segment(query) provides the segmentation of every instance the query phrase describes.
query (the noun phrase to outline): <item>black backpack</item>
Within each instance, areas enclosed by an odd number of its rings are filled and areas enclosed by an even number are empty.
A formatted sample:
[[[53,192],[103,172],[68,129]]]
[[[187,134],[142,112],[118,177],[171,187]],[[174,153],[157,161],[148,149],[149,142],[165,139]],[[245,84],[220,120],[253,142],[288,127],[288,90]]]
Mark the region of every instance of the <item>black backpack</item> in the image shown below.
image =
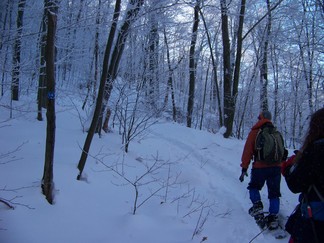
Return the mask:
[[[262,161],[270,164],[275,163],[281,162],[283,161],[287,151],[284,146],[284,141],[282,136],[280,132],[271,124],[265,124],[260,128],[256,137],[255,144],[255,160],[258,161]]]

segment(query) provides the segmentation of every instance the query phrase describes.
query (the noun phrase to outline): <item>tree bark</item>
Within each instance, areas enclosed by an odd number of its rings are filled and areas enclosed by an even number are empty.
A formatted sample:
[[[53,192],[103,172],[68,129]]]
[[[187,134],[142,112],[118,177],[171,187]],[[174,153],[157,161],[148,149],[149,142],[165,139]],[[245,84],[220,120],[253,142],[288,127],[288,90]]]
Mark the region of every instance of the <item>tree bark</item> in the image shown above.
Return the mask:
[[[203,98],[201,111],[201,115],[199,129],[202,130],[204,115],[205,106],[206,102],[207,87],[209,72],[210,62],[210,58],[207,66],[205,81],[204,89],[203,94]]]
[[[3,45],[6,27],[8,23],[8,28],[10,31],[11,27],[11,21],[10,21],[12,13],[12,1],[10,4],[10,0],[7,0],[6,10],[3,22],[3,27],[1,31],[2,31],[0,38],[0,54],[2,51]],[[1,81],[1,96],[5,95],[4,94],[4,90],[5,84],[4,86],[5,78],[5,72],[2,72]],[[5,67],[7,62],[8,52],[9,46],[7,45],[6,47],[3,64],[3,67]]]
[[[92,60],[90,72],[94,69],[93,79],[90,77],[87,83],[87,93],[86,97],[82,106],[82,110],[84,110],[86,104],[90,96],[92,105],[95,102],[98,78],[98,72],[99,46],[99,34],[100,18],[101,4],[102,6],[101,0],[98,0],[98,5],[96,17],[96,23],[95,42],[93,56],[93,60]]]
[[[92,140],[94,134],[97,128],[101,132],[103,113],[105,109],[111,93],[113,82],[115,80],[120,60],[128,33],[128,30],[131,24],[136,18],[137,14],[144,2],[143,0],[131,0],[130,3],[134,6],[128,10],[126,19],[120,30],[110,62],[109,69],[108,68],[108,63],[117,25],[119,15],[120,11],[120,0],[116,0],[113,22],[110,32],[106,48],[104,59],[103,68],[96,106],[94,114],[83,149],[80,160],[78,165],[79,173],[76,180],[80,180],[86,161]]]
[[[38,90],[37,99],[38,107],[37,120],[41,121],[43,120],[42,113],[42,108],[46,108],[46,75],[45,60],[45,56],[46,36],[46,21],[47,17],[46,16],[47,14],[48,0],[44,0],[44,11],[42,19],[40,35],[40,45],[39,43],[40,49],[40,64],[39,71],[38,86]]]
[[[6,20],[10,19],[8,18],[8,14],[10,18],[11,13],[10,15],[10,10],[11,12],[10,4],[10,0],[7,0],[6,6],[5,9],[6,9],[5,11],[3,20],[2,19],[1,17],[1,22],[2,20],[3,22],[2,25],[2,29],[0,35],[0,53],[2,50],[3,44],[3,40],[5,35],[5,31],[7,23],[7,22],[11,22]],[[4,9],[4,6],[3,7]],[[0,15],[1,16],[1,13]]]
[[[271,32],[271,19],[270,2],[271,1],[267,0],[267,5],[268,15],[266,27],[264,37],[263,36],[264,41],[261,42],[262,49],[261,53],[262,53],[261,61],[260,74],[260,79],[261,91],[260,96],[261,106],[261,110],[268,110],[268,90],[268,52],[269,40]]]
[[[219,119],[219,123],[222,128],[223,125],[223,114],[221,106],[221,96],[219,88],[218,80],[217,75],[217,63],[214,56],[213,52],[211,39],[210,36],[208,29],[203,13],[200,11],[201,16],[203,21],[206,32],[207,37],[208,45],[210,52],[213,68],[213,79],[216,90],[216,96],[218,104]]]
[[[12,78],[12,83],[11,87],[12,91],[12,100],[14,100],[18,101],[19,99],[19,86],[20,80],[19,82],[20,76],[20,71],[21,65],[20,67],[21,51],[21,41],[22,35],[23,21],[24,9],[26,1],[24,0],[20,0],[18,4],[18,11],[16,25],[17,23],[17,33],[13,49],[14,50],[13,57]]]
[[[196,53],[195,48],[197,40],[197,35],[199,23],[200,0],[196,0],[196,4],[194,8],[194,20],[192,34],[190,47],[189,54],[189,93],[188,97],[187,116],[187,127],[191,127],[192,125],[192,117],[194,105],[195,86],[196,76],[196,59],[195,55]]]
[[[241,60],[242,56],[243,37],[243,29],[245,13],[246,0],[241,0],[239,20],[238,28],[237,33],[237,46],[235,64],[234,68],[233,81],[233,89],[232,93],[233,101],[233,109],[231,111],[230,116],[230,123],[231,129],[232,131],[234,121],[236,106],[236,99],[238,94],[238,90],[240,75]],[[226,136],[230,136],[233,132],[226,134]]]
[[[152,109],[157,109],[156,105],[157,98],[159,97],[158,92],[158,85],[159,81],[158,68],[159,64],[158,59],[158,49],[159,41],[158,24],[157,15],[156,11],[153,11],[149,16],[150,27],[150,31],[148,37],[148,50],[149,72],[148,93],[149,103]]]
[[[229,34],[228,25],[228,12],[226,4],[226,0],[222,0],[221,4],[222,12],[222,26],[223,48],[224,72],[224,124],[226,128],[226,132],[224,134],[225,139],[232,135],[234,119],[236,104],[236,98],[238,91],[239,78],[240,70],[240,66],[242,51],[242,46],[243,38],[242,36],[244,20],[245,10],[245,0],[241,0],[241,5],[239,19],[239,23],[237,31],[237,44],[236,57],[234,69],[234,74],[232,67],[231,54]]]
[[[43,120],[42,113],[42,108],[47,108],[47,88],[46,67],[45,53],[46,43],[46,38],[47,24],[46,26],[48,11],[50,11],[56,14],[57,14],[58,8],[57,0],[44,0],[44,8],[42,20],[40,30],[39,46],[40,52],[40,58],[39,63],[40,61],[39,71],[38,84],[37,103],[38,105],[37,120],[41,121]],[[55,58],[54,56],[54,60],[55,62]]]
[[[130,0],[130,4],[131,6],[127,12],[125,20],[119,32],[114,48],[111,58],[108,71],[107,80],[105,87],[104,98],[103,105],[100,114],[97,130],[100,136],[101,129],[103,124],[103,116],[110,97],[114,82],[117,76],[117,73],[122,55],[124,50],[125,44],[129,33],[129,29],[131,25],[136,19],[139,11],[144,3],[144,0]]]
[[[228,9],[227,5],[226,0],[221,0],[222,24],[222,30],[223,52],[223,76],[224,82],[223,86],[224,92],[224,124],[226,128],[226,133],[225,131],[224,137],[228,138],[232,134],[231,113],[235,111],[233,111],[233,103],[234,105],[232,94],[232,72],[231,59],[230,44],[228,24]]]
[[[164,101],[164,106],[166,107],[168,102],[169,88],[171,91],[172,109],[173,117],[173,121],[176,122],[177,118],[175,100],[175,98],[173,84],[173,70],[175,70],[171,67],[170,52],[168,43],[165,28],[164,31],[164,40],[166,47],[166,51],[168,67],[168,77],[167,88]],[[180,63],[182,59],[180,59],[178,63]]]
[[[83,148],[82,152],[81,157],[78,164],[79,173],[76,180],[80,180],[88,155],[93,136],[98,125],[100,114],[102,109],[102,105],[105,88],[105,84],[108,76],[108,63],[110,54],[112,47],[115,34],[120,13],[121,0],[116,0],[114,12],[113,19],[106,47],[103,64],[103,69],[101,77],[100,83],[97,100],[96,101],[96,105],[93,117]]]
[[[55,115],[55,66],[54,62],[55,42],[55,38],[56,26],[57,18],[55,14],[49,11],[48,14],[48,30],[46,50],[46,64],[47,86],[47,111],[46,115],[47,117],[47,128],[46,143],[45,160],[44,171],[42,181],[42,189],[43,193],[46,197],[47,201],[51,204],[53,204],[53,190],[54,186],[53,181],[53,168],[54,158],[55,136],[55,130],[56,126],[55,121],[56,120]]]
[[[313,75],[314,55],[314,46],[316,46],[315,41],[315,35],[314,37],[315,30],[316,20],[314,16],[308,21],[303,21],[303,25],[301,31],[304,31],[304,35],[305,41],[299,41],[300,56],[302,60],[302,65],[304,77],[305,81],[306,81],[307,87],[308,102],[310,114],[314,112],[315,107],[314,106],[313,98],[314,79]],[[310,3],[306,1],[303,1],[303,11],[305,16],[301,17],[304,19],[308,13],[310,7]]]

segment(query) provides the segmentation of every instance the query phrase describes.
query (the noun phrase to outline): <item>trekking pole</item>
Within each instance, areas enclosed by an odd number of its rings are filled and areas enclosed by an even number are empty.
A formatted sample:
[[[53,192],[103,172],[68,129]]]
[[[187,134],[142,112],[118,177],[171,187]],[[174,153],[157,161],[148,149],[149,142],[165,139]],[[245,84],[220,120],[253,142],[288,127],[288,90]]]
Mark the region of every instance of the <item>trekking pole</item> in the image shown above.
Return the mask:
[[[308,195],[304,195],[304,198],[307,205],[307,213],[310,220],[311,227],[314,235],[314,239],[316,243],[320,243],[319,242],[317,234],[315,227],[313,216],[313,213],[310,205],[308,199]],[[309,188],[308,193],[309,193],[312,187],[312,184]]]
[[[312,211],[310,205],[308,205],[307,208],[308,214],[310,221],[312,229],[314,235],[314,239],[316,243],[320,243],[319,242],[317,234],[315,227],[315,224],[314,224]]]
[[[269,228],[267,227],[262,230],[249,241],[249,243],[251,243],[260,235],[266,230]]]

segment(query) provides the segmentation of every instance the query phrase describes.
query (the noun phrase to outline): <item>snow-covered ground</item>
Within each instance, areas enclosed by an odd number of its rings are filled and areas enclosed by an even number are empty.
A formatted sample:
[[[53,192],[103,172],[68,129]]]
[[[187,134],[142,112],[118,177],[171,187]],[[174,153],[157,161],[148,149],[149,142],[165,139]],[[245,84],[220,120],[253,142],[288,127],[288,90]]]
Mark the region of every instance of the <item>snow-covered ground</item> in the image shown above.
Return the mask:
[[[78,113],[72,104],[57,106],[56,127],[56,138],[54,162],[55,204],[51,206],[45,199],[40,189],[45,157],[46,119],[42,122],[36,121],[36,111],[29,112],[36,109],[36,105],[32,103],[20,102],[14,104],[17,110],[13,111],[13,119],[9,119],[9,110],[0,103],[0,135],[0,198],[9,200],[15,210],[10,209],[4,204],[0,202],[0,243],[168,243],[182,243],[201,242],[222,243],[249,242],[261,231],[247,212],[251,205],[247,189],[248,177],[242,184],[238,179],[241,171],[240,162],[244,141],[233,139],[223,139],[221,132],[215,134],[188,128],[182,125],[162,120],[152,126],[142,135],[135,138],[131,143],[127,155],[123,151],[122,140],[117,128],[111,128],[111,132],[100,137],[94,136],[82,181],[75,180],[78,173],[77,166],[86,135],[82,130]],[[282,185],[281,212],[287,217],[297,203],[297,196],[289,192],[283,178]],[[271,235],[261,234],[252,242],[287,242],[288,238],[276,241]],[[268,207],[267,191],[265,186],[262,192],[264,206]],[[135,184],[138,189],[138,199],[135,203]],[[134,206],[136,202],[136,210],[134,215]]]

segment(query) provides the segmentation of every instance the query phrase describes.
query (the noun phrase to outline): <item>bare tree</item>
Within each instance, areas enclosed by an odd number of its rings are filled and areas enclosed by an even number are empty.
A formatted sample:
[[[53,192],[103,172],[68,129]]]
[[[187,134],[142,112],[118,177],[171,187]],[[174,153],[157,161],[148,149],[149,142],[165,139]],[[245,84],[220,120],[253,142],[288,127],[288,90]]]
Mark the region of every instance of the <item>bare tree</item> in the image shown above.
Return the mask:
[[[195,88],[196,78],[196,50],[195,50],[197,39],[199,22],[200,0],[196,0],[196,2],[194,8],[194,19],[192,31],[190,48],[189,53],[189,93],[188,97],[187,114],[187,127],[191,127],[192,123],[192,117],[194,105]]]
[[[146,82],[139,101],[150,102],[154,106],[167,107],[168,101],[173,114],[173,120],[186,124],[190,119],[203,129],[212,124],[216,130],[223,125],[227,127],[225,137],[234,135],[243,138],[253,116],[258,109],[274,109],[274,118],[291,138],[293,146],[298,146],[298,138],[303,132],[305,120],[309,114],[321,106],[323,99],[323,69],[322,64],[323,34],[323,2],[318,0],[285,1],[281,0],[253,0],[217,1],[219,7],[209,1],[200,1],[199,17],[203,22],[205,29],[197,34],[195,55],[190,45],[193,40],[193,14],[188,10],[188,6],[194,7],[198,0],[185,3],[181,1],[163,1],[153,0],[145,1],[145,9],[140,1],[130,0],[121,5],[126,7],[124,21],[120,20],[111,43],[111,49],[107,61],[107,75],[105,79],[104,93],[99,100],[104,101],[101,105],[99,121],[94,120],[97,132],[101,135],[102,130],[107,131],[109,112],[110,93],[117,76],[127,81],[131,88],[137,89],[135,83],[142,82],[141,78],[145,76]],[[57,1],[65,6],[59,14],[60,24],[57,35],[57,85],[63,90],[67,88],[81,95],[84,102],[83,107],[87,112],[86,106],[95,102],[100,78],[99,72],[103,62],[106,40],[100,36],[106,26],[112,24],[113,6],[116,1],[95,1],[90,4],[83,0]],[[46,18],[42,18],[42,14],[54,0],[33,1],[24,5],[24,19],[20,45],[16,45],[19,36],[16,24],[19,11],[21,17],[23,12],[21,7],[16,10],[18,5],[22,0],[3,0],[0,5],[0,49],[1,93],[6,99],[5,92],[15,88],[17,94],[34,95],[34,90],[38,90],[38,120],[42,119],[42,110],[46,105],[46,77],[44,54]],[[144,9],[142,22],[134,28],[130,26],[137,14],[137,5]],[[19,72],[14,72],[14,62],[15,45],[21,53],[17,60],[21,57]],[[288,91],[294,94],[293,99],[287,96]],[[43,21],[40,26],[33,18]],[[127,21],[127,11],[132,14]],[[165,28],[164,43],[162,34]],[[227,26],[223,24],[227,17]],[[160,92],[162,86],[165,93]],[[27,15],[29,22],[25,21]]]
[[[143,93],[144,89],[142,89],[144,82],[143,80],[134,91],[133,87],[127,88],[129,85],[127,79],[120,89],[117,85],[115,85],[119,92],[119,96],[118,101],[116,105],[115,111],[115,115],[119,121],[120,134],[122,135],[122,141],[124,145],[124,149],[125,153],[128,153],[129,148],[131,141],[137,137],[145,132],[150,127],[156,123],[156,119],[153,119],[159,111],[157,109],[156,113],[152,112],[147,105],[141,105],[145,102],[141,102],[144,96]]]
[[[103,68],[100,83],[96,104],[95,110],[91,124],[86,138],[78,165],[79,173],[76,180],[80,180],[86,161],[90,147],[96,128],[97,128],[100,115],[102,109],[102,105],[105,87],[106,82],[108,75],[108,63],[111,50],[115,34],[120,13],[121,0],[116,0],[114,13],[113,17],[113,21],[111,26],[105,52],[103,64]]]
[[[302,21],[298,31],[299,39],[300,40],[298,43],[300,54],[303,75],[302,79],[306,82],[307,90],[308,102],[310,114],[314,112],[313,90],[314,86],[314,72],[313,68],[314,62],[314,56],[316,43],[315,28],[317,24],[316,15],[312,13],[313,11],[313,3],[305,0],[302,1],[303,14],[301,17]]]
[[[126,182],[126,185],[132,186],[134,190],[134,198],[132,214],[135,215],[138,209],[155,196],[163,189],[168,188],[175,186],[178,182],[178,175],[173,176],[169,172],[166,181],[160,174],[164,170],[172,165],[172,163],[168,161],[165,161],[159,158],[158,154],[152,158],[152,161],[145,162],[143,158],[137,158],[135,161],[139,163],[140,173],[134,178],[130,178],[130,176],[127,176],[127,172],[123,171],[123,169],[119,169],[118,164],[108,165],[104,160],[97,157],[92,157],[95,159],[105,167],[111,171],[124,181]],[[150,192],[148,193],[143,193],[143,191],[147,190]],[[145,197],[141,200],[140,202],[141,197]],[[151,186],[152,184],[152,188],[148,188]]]
[[[7,29],[9,29],[10,31],[11,25],[12,5],[13,5],[12,1],[8,0],[6,4],[6,8],[4,5],[4,2],[2,3],[1,8],[3,9],[5,8],[6,10],[4,14],[4,19],[0,18],[1,20],[3,25],[1,30],[0,39],[0,52],[1,54],[4,48],[3,41],[4,43],[4,37]],[[7,62],[8,56],[9,50],[8,52],[9,46],[10,45],[7,45],[3,59],[3,67],[1,81],[1,96],[5,95],[4,94],[4,89],[5,83],[4,85],[5,79],[5,74],[4,70]],[[0,16],[2,16],[1,13]]]
[[[268,16],[266,25],[264,33],[262,37],[261,46],[261,52],[262,58],[261,56],[260,71],[260,83],[261,89],[260,96],[261,106],[261,110],[269,110],[268,99],[268,48],[270,39],[271,29],[271,25],[272,17],[270,9],[270,1],[266,0]]]
[[[127,12],[125,20],[119,32],[111,58],[109,68],[108,67],[108,62],[113,41],[115,34],[118,19],[120,10],[120,0],[117,0],[116,2],[114,15],[113,22],[109,36],[106,49],[101,80],[98,95],[96,107],[94,115],[92,121],[84,146],[80,160],[78,165],[79,173],[77,180],[81,179],[81,175],[85,165],[88,153],[95,130],[98,129],[100,134],[102,123],[103,112],[109,99],[113,84],[116,77],[120,59],[124,49],[126,39],[128,35],[128,31],[131,25],[136,19],[136,17],[141,7],[145,2],[142,0],[130,0],[130,6]]]
[[[44,171],[42,181],[42,189],[43,193],[46,197],[47,201],[51,204],[53,204],[53,191],[54,187],[53,178],[54,149],[55,145],[55,129],[56,125],[55,110],[55,66],[54,62],[55,42],[55,37],[57,17],[54,13],[48,11],[48,31],[46,49],[46,65],[47,87],[47,114],[46,112],[47,120],[47,130],[46,141],[45,160]]]
[[[146,85],[147,89],[148,101],[154,111],[158,108],[156,102],[159,95],[159,91],[158,86],[160,77],[159,76],[159,49],[158,51],[159,43],[159,34],[158,30],[159,20],[158,21],[159,15],[158,10],[156,10],[156,7],[159,1],[160,0],[151,0],[151,4],[154,9],[148,13],[148,20],[149,28],[147,48],[148,64],[148,82]]]
[[[14,100],[18,101],[19,99],[19,80],[21,64],[20,65],[21,53],[21,47],[22,39],[21,41],[22,35],[23,22],[24,10],[26,1],[24,0],[20,0],[18,4],[18,11],[16,23],[17,27],[17,32],[16,37],[14,42],[14,46],[13,51],[14,49],[13,57],[12,78],[12,87],[11,85],[12,91],[12,100]]]
[[[129,5],[124,22],[120,29],[114,48],[110,61],[108,70],[107,81],[105,85],[105,88],[103,104],[100,115],[97,130],[100,135],[103,123],[104,112],[108,103],[113,87],[113,84],[116,78],[120,63],[121,59],[126,43],[127,38],[129,34],[129,30],[131,26],[136,20],[139,12],[141,8],[144,3],[144,0],[130,0]]]
[[[228,17],[228,8],[226,0],[221,0],[222,26],[222,30],[223,52],[223,76],[224,82],[223,86],[224,92],[224,124],[226,128],[226,132],[223,137],[229,137],[232,132],[232,123],[231,118],[234,113],[234,101],[232,91],[232,74],[233,74],[232,70],[230,40],[229,34]]]
[[[221,96],[219,88],[218,79],[217,68],[217,64],[216,59],[214,55],[212,45],[212,41],[210,36],[209,29],[206,22],[203,12],[200,9],[200,14],[202,18],[204,25],[207,37],[208,46],[210,53],[212,64],[213,78],[214,86],[215,84],[216,97],[218,105],[219,118],[219,122],[220,126],[223,126],[223,114],[221,104]]]
[[[47,90],[46,71],[46,64],[45,55],[46,43],[47,21],[48,11],[50,11],[57,14],[58,6],[57,0],[44,0],[44,8],[40,31],[39,43],[40,55],[39,62],[40,62],[38,82],[38,88],[37,99],[38,107],[37,120],[41,121],[43,120],[42,113],[42,108],[47,108],[47,95],[46,88]]]
[[[98,65],[99,53],[99,32],[100,18],[101,4],[102,6],[101,0],[99,0],[98,5],[96,19],[96,25],[95,42],[93,55],[93,59],[91,63],[91,68],[90,70],[94,69],[93,79],[90,77],[87,83],[87,93],[86,97],[82,106],[82,109],[84,109],[87,102],[90,96],[92,99],[90,100],[95,101],[96,94],[97,90],[97,86],[99,69]]]
[[[15,206],[21,206],[25,207],[29,209],[36,209],[31,206],[23,203],[18,202],[17,199],[21,198],[23,196],[11,196],[10,199],[8,199],[0,197],[0,202],[4,204],[9,208],[11,209],[15,209]],[[12,193],[16,194],[19,190],[22,190],[33,187],[34,186],[26,186],[28,187],[13,188],[9,189],[5,187],[1,188],[0,187],[0,192],[5,192],[10,194]],[[0,231],[4,229],[0,228]]]
[[[169,46],[165,28],[164,29],[164,41],[166,48],[166,52],[168,67],[168,76],[167,89],[165,95],[164,103],[164,107],[166,107],[168,102],[169,90],[171,90],[171,95],[173,120],[176,121],[176,109],[174,92],[173,81],[173,69],[171,65],[170,54]],[[180,58],[180,60],[179,63],[181,60]]]
[[[50,9],[47,9],[49,1],[48,0],[44,0],[44,10],[41,24],[40,39],[39,37],[40,58],[39,62],[40,62],[39,72],[38,85],[38,90],[37,99],[38,107],[37,120],[41,121],[43,120],[42,113],[42,108],[46,108],[46,77],[45,58],[46,38],[46,30],[47,22],[46,24],[47,16],[47,11]]]

